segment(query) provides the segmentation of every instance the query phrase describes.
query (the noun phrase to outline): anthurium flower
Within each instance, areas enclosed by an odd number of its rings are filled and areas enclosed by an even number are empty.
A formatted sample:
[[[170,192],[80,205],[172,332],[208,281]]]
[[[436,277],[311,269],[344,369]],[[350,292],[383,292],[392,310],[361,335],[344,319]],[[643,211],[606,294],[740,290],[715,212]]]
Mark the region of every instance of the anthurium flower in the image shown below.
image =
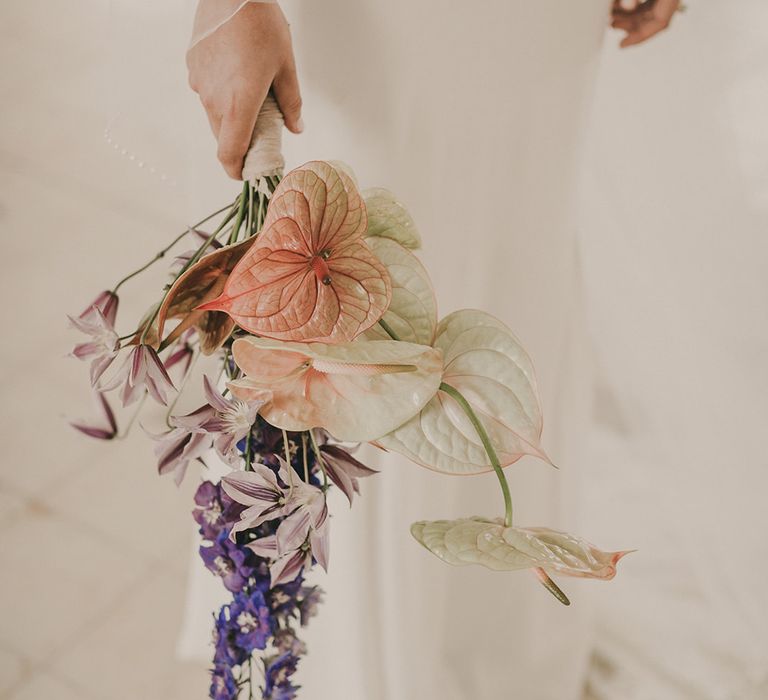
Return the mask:
[[[381,320],[393,330],[399,340],[431,345],[433,341],[437,322],[437,304],[433,286],[425,268],[415,255],[400,243],[383,235],[365,238],[372,250],[386,267],[391,279],[392,291],[392,300]],[[387,339],[391,337],[380,324],[376,324],[366,331],[362,337],[373,340],[378,339]]]
[[[498,453],[501,466],[507,466],[527,454],[549,460],[540,445],[542,418],[533,366],[526,352],[506,325],[491,315],[481,311],[468,309],[454,312],[438,323],[434,346],[442,351],[444,360],[441,381],[455,388],[464,396],[482,423]],[[441,390],[418,413],[385,436],[375,441],[377,445],[405,455],[415,462],[433,470],[451,474],[476,474],[491,470],[491,463],[478,435],[469,418],[452,396]]]
[[[72,351],[73,356],[83,361],[91,360],[90,377],[92,386],[96,386],[102,375],[111,364],[117,355],[120,348],[119,338],[113,327],[117,306],[117,302],[112,303],[108,300],[100,307],[95,304],[88,308],[78,317],[69,317],[71,325],[79,331],[91,337],[87,342],[77,344]],[[108,299],[118,299],[114,295]],[[102,309],[106,309],[108,317]]]
[[[413,219],[404,205],[398,201],[394,194],[383,188],[371,188],[363,192],[363,197],[366,209],[368,221],[366,236],[372,236],[388,238],[397,242],[408,249],[417,249],[421,247],[421,238]]]
[[[418,542],[445,562],[454,565],[476,564],[498,571],[507,571],[521,569],[543,569],[547,572],[571,576],[609,580],[615,576],[617,563],[628,551],[603,552],[584,540],[563,532],[542,528],[504,527],[502,519],[489,519],[473,517],[455,520],[423,521],[411,525],[411,533]]]
[[[158,337],[162,338],[167,319],[180,319],[180,322],[166,341],[172,340],[187,329],[193,327],[197,329],[199,335],[201,352],[206,355],[213,354],[230,335],[235,325],[233,320],[223,311],[210,310],[206,311],[197,309],[198,306],[219,296],[223,289],[228,275],[255,241],[251,238],[236,244],[220,248],[204,256],[181,275],[174,283],[163,301],[158,313],[157,328]]]
[[[335,345],[288,342],[262,338],[246,337],[233,342],[233,355],[236,363],[247,377],[228,383],[234,396],[247,400],[265,389],[272,390],[272,399],[263,405],[260,414],[272,425],[292,431],[322,427],[340,441],[364,442],[382,436],[416,415],[434,395],[439,384],[442,368],[442,352],[438,349],[412,343],[392,341],[360,341]]]
[[[309,162],[289,173],[279,184],[272,197],[262,231],[226,280],[223,292],[219,297],[198,307],[203,310],[225,311],[244,329],[260,336],[286,340],[337,342],[350,341],[378,321],[390,303],[391,289],[388,272],[363,239],[367,227],[365,209],[360,195],[351,178],[327,162]]]

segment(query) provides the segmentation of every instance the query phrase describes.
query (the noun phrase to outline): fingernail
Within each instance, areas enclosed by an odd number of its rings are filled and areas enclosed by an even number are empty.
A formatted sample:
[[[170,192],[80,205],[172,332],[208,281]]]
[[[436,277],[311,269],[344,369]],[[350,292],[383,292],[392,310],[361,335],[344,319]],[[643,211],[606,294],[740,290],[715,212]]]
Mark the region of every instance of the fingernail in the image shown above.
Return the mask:
[[[297,133],[300,133],[304,131],[304,123],[303,118],[300,117],[296,123],[296,129]]]

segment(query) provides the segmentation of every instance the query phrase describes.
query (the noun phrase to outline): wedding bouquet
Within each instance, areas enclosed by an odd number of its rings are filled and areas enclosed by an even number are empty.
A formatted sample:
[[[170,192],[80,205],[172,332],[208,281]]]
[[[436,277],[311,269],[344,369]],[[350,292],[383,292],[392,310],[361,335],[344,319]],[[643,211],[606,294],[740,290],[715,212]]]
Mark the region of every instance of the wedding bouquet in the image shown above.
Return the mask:
[[[452,565],[478,564],[499,571],[530,569],[561,603],[570,603],[549,574],[610,579],[623,552],[603,552],[575,536],[545,528],[523,528],[513,525],[511,495],[503,469],[527,454],[549,461],[540,443],[542,420],[533,366],[523,347],[503,322],[480,310],[462,309],[438,320],[437,304],[427,271],[414,252],[422,244],[411,216],[393,194],[380,188],[360,192],[351,171],[339,163],[312,161],[282,176],[282,158],[274,144],[275,104],[267,104],[258,123],[253,148],[247,159],[242,192],[233,203],[184,232],[143,266],[103,293],[71,323],[89,337],[72,354],[90,362],[90,376],[103,422],[73,424],[79,431],[100,439],[113,439],[119,431],[107,394],[117,390],[123,406],[142,405],[147,396],[168,407],[166,430],[155,436],[159,472],[181,481],[191,464],[219,458],[232,469],[221,481],[203,480],[196,492],[193,514],[203,541],[199,556],[233,596],[215,615],[211,697],[220,700],[242,697],[287,700],[297,696],[292,676],[305,649],[297,633],[315,613],[322,594],[304,578],[315,565],[328,568],[330,525],[326,494],[334,485],[352,502],[362,478],[376,473],[354,457],[354,445],[366,442],[447,475],[497,474],[504,503],[503,515],[413,523],[410,532],[430,552]],[[197,247],[175,258],[170,279],[157,301],[129,334],[121,335],[114,329],[122,286],[162,258],[182,239],[197,240]],[[197,356],[214,354],[219,360],[219,373],[201,377],[205,403],[186,415],[175,411],[177,396],[187,388]],[[169,371],[182,371],[178,392]]]

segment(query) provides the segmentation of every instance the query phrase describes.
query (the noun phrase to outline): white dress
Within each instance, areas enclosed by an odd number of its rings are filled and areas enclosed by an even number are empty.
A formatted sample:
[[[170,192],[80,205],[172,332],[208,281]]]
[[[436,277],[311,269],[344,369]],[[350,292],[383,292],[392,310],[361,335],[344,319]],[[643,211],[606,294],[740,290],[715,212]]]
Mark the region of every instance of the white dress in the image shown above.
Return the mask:
[[[578,511],[583,436],[589,415],[590,378],[578,276],[574,203],[582,132],[611,0],[484,0],[480,3],[397,0],[328,0],[305,2],[281,2],[292,27],[304,100],[305,135],[284,139],[288,167],[316,158],[344,160],[353,167],[362,186],[383,186],[393,190],[412,212],[423,237],[421,256],[432,276],[442,316],[457,308],[477,307],[495,314],[513,329],[531,354],[538,373],[545,418],[544,445],[560,470],[528,458],[509,468],[517,524],[569,529],[609,549],[625,545],[605,532],[583,532]],[[412,520],[501,514],[502,502],[495,476],[447,477],[428,472],[402,458],[366,448],[362,458],[383,473],[362,483],[363,494],[351,510],[340,497],[333,502],[331,573],[315,575],[328,597],[305,635],[310,650],[299,671],[303,697],[318,700],[342,697],[370,700],[572,700],[580,699],[591,646],[592,584],[570,579],[562,582],[574,604],[564,609],[526,572],[500,574],[477,568],[449,568],[418,546],[408,532]],[[175,178],[195,191],[196,214],[237,189],[220,174],[201,108],[187,95],[175,97],[176,138],[192,135],[194,167]],[[194,560],[181,653],[209,659],[210,614],[222,596],[222,586]],[[153,151],[172,150],[167,140]]]

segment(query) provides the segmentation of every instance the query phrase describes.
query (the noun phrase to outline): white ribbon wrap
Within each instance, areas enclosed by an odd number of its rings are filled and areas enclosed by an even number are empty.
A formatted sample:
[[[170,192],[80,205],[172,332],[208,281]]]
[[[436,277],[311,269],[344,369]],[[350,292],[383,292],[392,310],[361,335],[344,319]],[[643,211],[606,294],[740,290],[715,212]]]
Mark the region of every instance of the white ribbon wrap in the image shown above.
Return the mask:
[[[249,181],[256,186],[260,186],[263,178],[282,175],[285,163],[282,153],[282,134],[284,123],[283,116],[273,96],[269,92],[262,106],[255,125],[251,144],[244,161],[241,179]]]

